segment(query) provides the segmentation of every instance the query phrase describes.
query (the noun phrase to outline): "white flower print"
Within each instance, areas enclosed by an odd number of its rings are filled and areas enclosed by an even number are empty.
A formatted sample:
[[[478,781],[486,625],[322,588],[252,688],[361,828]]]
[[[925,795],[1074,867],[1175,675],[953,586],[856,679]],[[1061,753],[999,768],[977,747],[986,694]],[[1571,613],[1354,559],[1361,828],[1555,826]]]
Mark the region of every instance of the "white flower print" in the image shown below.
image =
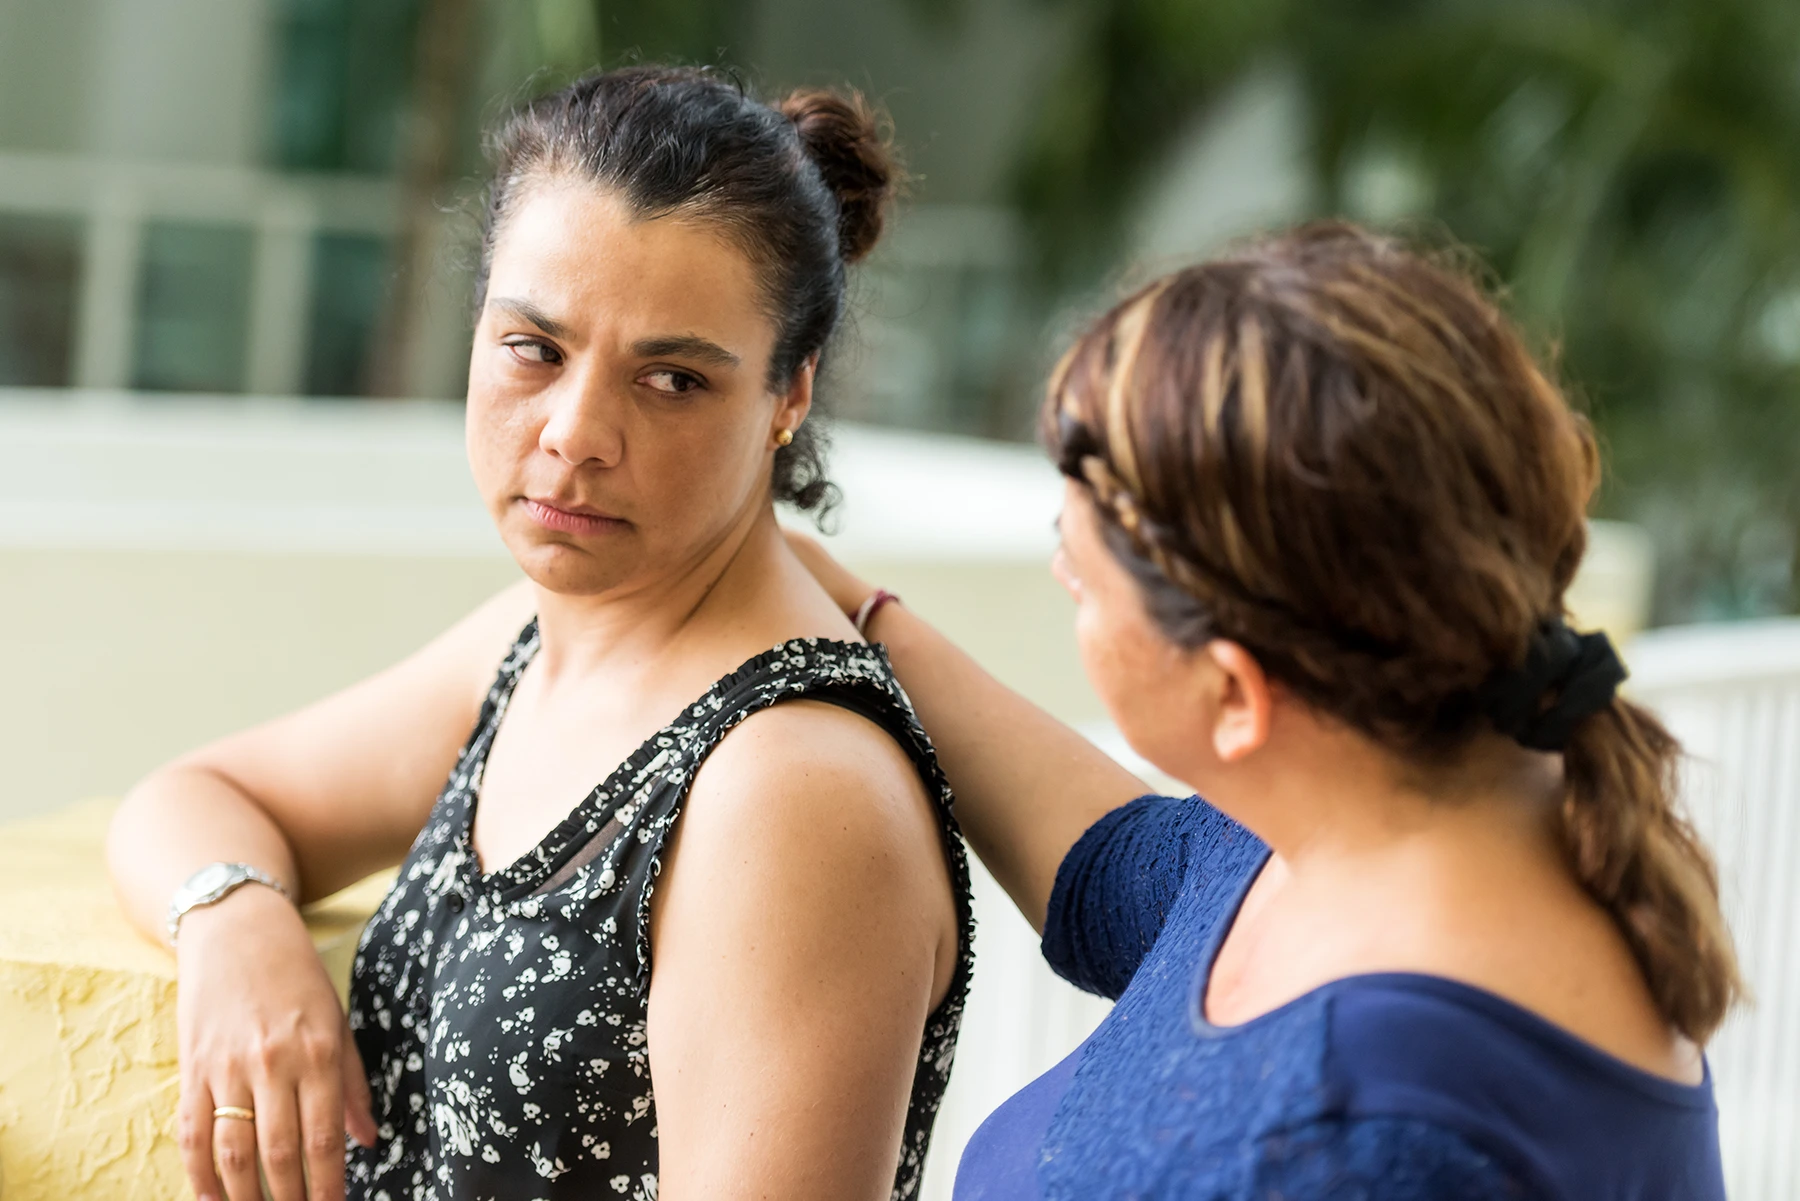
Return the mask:
[[[552,1159],[543,1153],[539,1144],[534,1143],[529,1152],[532,1164],[538,1175],[546,1179],[553,1180],[565,1174],[569,1169],[565,1166],[560,1158]]]
[[[439,1138],[459,1154],[466,1156],[473,1153],[475,1130],[473,1121],[464,1115],[457,1113],[449,1104],[440,1102],[433,1107],[434,1124]]]

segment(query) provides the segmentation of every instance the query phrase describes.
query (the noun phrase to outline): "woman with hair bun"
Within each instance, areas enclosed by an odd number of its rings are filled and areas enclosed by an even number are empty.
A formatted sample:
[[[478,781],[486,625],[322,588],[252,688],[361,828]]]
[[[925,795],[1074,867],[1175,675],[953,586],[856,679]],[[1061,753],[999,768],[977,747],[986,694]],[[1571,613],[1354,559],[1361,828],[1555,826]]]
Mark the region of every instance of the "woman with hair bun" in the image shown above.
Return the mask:
[[[1616,693],[1625,672],[1606,638],[1567,626],[1564,594],[1582,558],[1598,463],[1594,439],[1491,300],[1460,271],[1381,236],[1329,223],[1259,241],[1146,286],[1097,321],[1066,354],[1049,388],[1044,433],[1068,482],[1056,571],[1078,603],[1077,633],[1087,675],[1133,748],[1200,796],[1134,798],[1138,785],[1081,739],[997,683],[901,605],[881,605],[871,624],[938,745],[970,842],[1035,926],[1058,973],[1118,1003],[1081,1049],[1002,1106],[968,1144],[957,1181],[957,1201],[1149,1199],[1723,1201],[1715,1107],[1702,1049],[1742,990],[1710,860],[1672,795],[1678,746],[1655,718]],[[842,606],[860,606],[871,591],[806,541],[796,542]]]
[[[116,886],[134,921],[178,950],[182,1153],[198,1196],[221,1201],[274,1201],[528,1201],[912,1198],[949,1070],[971,964],[968,874],[941,771],[883,654],[866,644],[781,539],[774,501],[817,510],[830,498],[813,411],[816,371],[843,308],[846,271],[878,238],[895,171],[868,109],[857,96],[804,90],[770,107],[704,71],[640,67],[594,76],[527,105],[496,132],[466,413],[470,467],[500,533],[527,578],[401,664],[312,707],[196,751],[138,784],[116,817],[109,850]],[[346,1018],[294,908],[395,863],[400,875],[362,937]]]

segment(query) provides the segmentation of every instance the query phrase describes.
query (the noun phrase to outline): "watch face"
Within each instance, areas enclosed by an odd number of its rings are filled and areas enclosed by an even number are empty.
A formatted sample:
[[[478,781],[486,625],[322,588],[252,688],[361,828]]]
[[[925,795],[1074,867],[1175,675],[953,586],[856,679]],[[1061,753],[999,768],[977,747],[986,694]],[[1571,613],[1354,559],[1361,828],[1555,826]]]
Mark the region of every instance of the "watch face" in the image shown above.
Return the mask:
[[[207,898],[212,893],[228,884],[234,876],[231,866],[223,863],[215,863],[202,868],[191,877],[184,889],[187,899],[196,901]]]

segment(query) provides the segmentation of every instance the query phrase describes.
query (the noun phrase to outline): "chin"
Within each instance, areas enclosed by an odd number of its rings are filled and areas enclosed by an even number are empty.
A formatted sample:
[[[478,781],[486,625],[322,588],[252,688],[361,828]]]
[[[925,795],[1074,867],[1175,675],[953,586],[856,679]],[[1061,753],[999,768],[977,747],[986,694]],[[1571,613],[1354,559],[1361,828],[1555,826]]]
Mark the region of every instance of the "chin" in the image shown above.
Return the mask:
[[[527,578],[547,591],[563,595],[595,595],[611,590],[631,577],[632,571],[622,554],[603,556],[568,542],[526,537],[509,537],[505,540],[516,563]]]

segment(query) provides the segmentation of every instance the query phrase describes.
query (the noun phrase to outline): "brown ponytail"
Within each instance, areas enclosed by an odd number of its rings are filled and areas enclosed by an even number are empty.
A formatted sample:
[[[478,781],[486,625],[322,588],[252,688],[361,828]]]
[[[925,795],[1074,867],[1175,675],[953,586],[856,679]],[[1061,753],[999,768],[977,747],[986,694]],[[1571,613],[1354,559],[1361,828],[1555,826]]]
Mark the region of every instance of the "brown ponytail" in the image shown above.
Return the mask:
[[[1052,380],[1043,429],[1065,472],[1092,492],[1111,547],[1140,583],[1149,610],[1169,637],[1186,646],[1223,636],[1244,645],[1294,696],[1403,754],[1438,763],[1497,729],[1534,748],[1563,750],[1563,827],[1571,869],[1617,922],[1665,1019],[1689,1038],[1704,1042],[1743,992],[1709,854],[1675,805],[1677,743],[1651,715],[1612,694],[1617,664],[1542,673],[1547,637],[1576,659],[1604,647],[1563,627],[1564,595],[1586,548],[1585,511],[1599,476],[1595,439],[1486,293],[1460,268],[1349,225],[1328,222],[1265,240],[1152,283],[1099,319],[1068,352]],[[1496,709],[1496,681],[1512,694]]]
[[[1564,753],[1565,794],[1561,823],[1570,858],[1583,885],[1614,916],[1642,970],[1658,1008],[1672,1025],[1696,1042],[1705,1042],[1744,991],[1733,947],[1718,904],[1718,884],[1711,856],[1675,803],[1680,746],[1652,714],[1621,697],[1605,710],[1578,724]]]

